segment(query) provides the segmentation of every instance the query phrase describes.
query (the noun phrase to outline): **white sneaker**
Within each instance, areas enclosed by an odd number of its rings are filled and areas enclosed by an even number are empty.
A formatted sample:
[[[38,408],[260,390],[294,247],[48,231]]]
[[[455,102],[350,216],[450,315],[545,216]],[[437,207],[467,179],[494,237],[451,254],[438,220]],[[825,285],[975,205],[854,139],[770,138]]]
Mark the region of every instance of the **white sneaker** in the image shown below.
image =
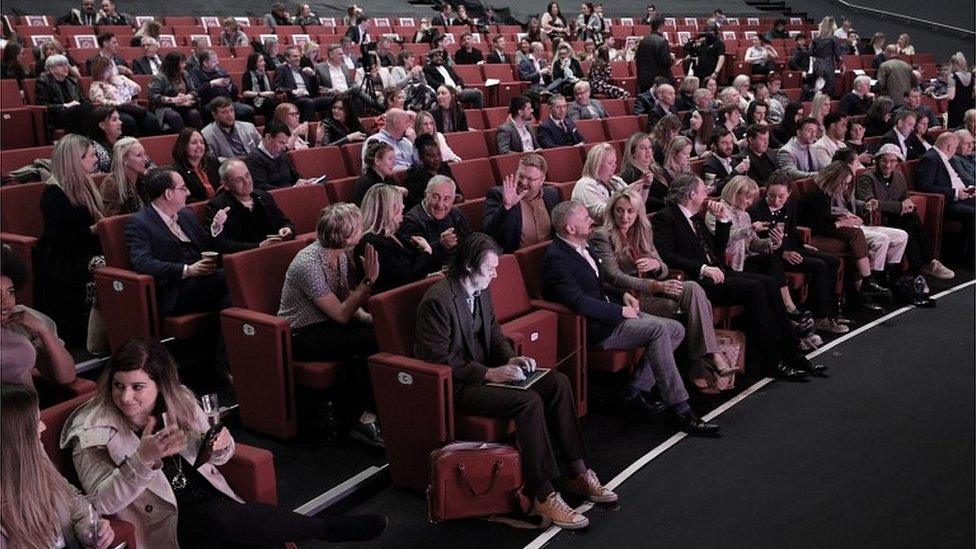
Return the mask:
[[[939,279],[946,280],[951,279],[955,277],[955,273],[951,270],[943,265],[939,260],[933,259],[930,264],[922,268],[921,273],[932,276]]]

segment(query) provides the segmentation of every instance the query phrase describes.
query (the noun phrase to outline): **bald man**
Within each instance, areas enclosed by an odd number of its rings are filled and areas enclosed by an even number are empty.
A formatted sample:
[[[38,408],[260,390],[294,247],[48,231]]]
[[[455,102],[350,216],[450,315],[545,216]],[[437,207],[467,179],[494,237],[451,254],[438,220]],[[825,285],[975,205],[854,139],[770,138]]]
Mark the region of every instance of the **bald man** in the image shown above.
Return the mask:
[[[393,108],[388,110],[384,115],[385,127],[365,141],[362,150],[363,160],[369,144],[377,141],[389,144],[395,150],[395,157],[394,170],[407,170],[413,162],[414,154],[414,148],[412,142],[406,136],[406,131],[411,125],[415,115],[402,109]]]

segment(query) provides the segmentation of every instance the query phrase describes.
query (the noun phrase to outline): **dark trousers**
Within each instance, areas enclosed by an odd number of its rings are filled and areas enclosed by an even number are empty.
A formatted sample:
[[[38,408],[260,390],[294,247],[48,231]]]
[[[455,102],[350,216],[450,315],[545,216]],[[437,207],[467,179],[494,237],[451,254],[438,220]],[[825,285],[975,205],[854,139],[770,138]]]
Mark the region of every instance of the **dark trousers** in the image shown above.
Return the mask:
[[[885,225],[906,231],[909,236],[904,256],[908,261],[910,270],[914,273],[931,262],[933,258],[930,244],[921,219],[916,212],[913,211],[903,215],[885,217]]]
[[[165,316],[186,314],[199,312],[218,311],[230,307],[230,302],[228,290],[223,270],[222,269],[211,275],[187,278],[181,281],[177,290],[177,297],[172,308],[161,307],[160,313]]]
[[[367,357],[379,351],[373,327],[352,321],[345,325],[327,321],[314,324],[292,331],[292,354],[296,360],[309,361],[336,360],[346,362],[350,367],[352,386],[341,393],[344,398],[343,408],[353,412],[357,415],[364,410],[375,411],[375,404],[368,370]]]
[[[139,105],[132,103],[118,105],[118,111],[123,123],[123,134],[131,136],[137,135],[144,136],[150,136],[159,134],[162,130],[157,117],[147,109]],[[127,123],[129,126],[129,130],[125,130]]]
[[[61,110],[56,117],[54,116],[50,117],[52,127],[58,129],[63,129],[68,133],[76,133],[82,135],[88,135],[93,107],[90,103],[82,103],[73,107]]]
[[[783,262],[786,270],[792,272],[801,272],[806,274],[809,293],[806,304],[815,318],[819,319],[834,316],[836,301],[836,284],[840,261],[836,256],[818,251],[805,249],[800,252],[804,259],[802,263],[795,265]]]
[[[973,260],[975,250],[973,237],[976,218],[976,209],[972,200],[965,201],[956,201],[946,207],[946,219],[962,222],[963,226],[963,242],[964,258],[970,261]]]
[[[744,314],[747,325],[746,329],[749,348],[757,350],[758,363],[764,372],[773,368],[782,360],[791,360],[798,356],[798,345],[787,313],[780,294],[780,285],[774,278],[753,273],[726,272],[726,278],[722,284],[714,284],[708,279],[700,280],[701,284],[713,305],[724,306],[740,305],[744,307]]]
[[[456,413],[515,420],[516,436],[521,453],[527,493],[533,497],[537,496],[540,489],[549,486],[551,480],[560,474],[559,465],[552,447],[557,449],[563,462],[567,464],[584,459],[586,453],[579,426],[570,384],[566,376],[553,370],[525,391],[481,385],[456,384],[454,394]]]
[[[297,106],[300,112],[300,121],[312,121],[316,112],[323,113],[330,109],[334,99],[326,97],[303,97],[293,99],[293,103]]]
[[[221,496],[186,508],[179,507],[177,535],[179,547],[186,549],[190,548],[281,547],[287,542],[326,539],[331,535],[330,519],[303,515],[280,507],[259,503],[240,503]]]

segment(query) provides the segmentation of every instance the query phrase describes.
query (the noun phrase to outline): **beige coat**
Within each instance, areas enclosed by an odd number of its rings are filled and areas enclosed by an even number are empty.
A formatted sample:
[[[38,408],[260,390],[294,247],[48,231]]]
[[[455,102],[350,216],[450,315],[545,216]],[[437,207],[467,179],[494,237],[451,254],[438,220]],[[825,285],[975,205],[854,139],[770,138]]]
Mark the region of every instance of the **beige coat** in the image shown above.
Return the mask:
[[[177,548],[177,511],[175,495],[162,470],[149,468],[136,454],[141,439],[127,424],[125,419],[111,406],[98,406],[96,398],[78,408],[67,421],[63,430],[60,444],[63,449],[71,448],[75,468],[85,493],[96,494],[96,506],[101,513],[110,514],[135,526],[138,547],[160,549]],[[214,454],[209,463],[200,467],[199,472],[220,492],[237,501],[243,502],[232,490],[216,467],[228,461],[234,453],[234,442],[223,451]],[[194,463],[207,427],[206,415],[197,407],[196,432],[190,434],[187,447],[181,454],[189,463]]]

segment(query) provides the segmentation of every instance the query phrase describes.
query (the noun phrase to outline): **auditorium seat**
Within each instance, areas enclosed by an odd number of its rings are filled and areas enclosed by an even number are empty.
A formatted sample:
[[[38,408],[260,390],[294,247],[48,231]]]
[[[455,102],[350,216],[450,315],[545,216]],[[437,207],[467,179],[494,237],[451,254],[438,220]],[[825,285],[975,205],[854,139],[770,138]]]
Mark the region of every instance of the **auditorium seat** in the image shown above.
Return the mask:
[[[46,184],[42,182],[35,183],[8,185],[0,187],[0,242],[11,247],[12,252],[25,263],[28,269],[28,277],[18,297],[18,302],[31,306],[34,302],[34,282],[33,253],[39,239],[43,233],[43,220],[40,210],[40,199]]]
[[[486,158],[490,155],[481,131],[468,131],[466,132],[456,132],[444,134],[447,143],[451,148],[462,160],[466,160]],[[466,112],[469,124],[474,115]],[[476,117],[480,118],[480,112],[479,110]]]
[[[327,146],[303,149],[289,152],[288,156],[293,166],[301,178],[317,178],[323,175],[327,175],[327,180],[337,179],[348,177],[350,173],[345,164],[340,147],[336,146]]]
[[[296,235],[315,232],[318,220],[322,209],[331,203],[324,184],[316,184],[314,185],[295,186],[281,188],[270,191],[281,211],[288,217],[295,227]]]
[[[450,168],[458,187],[466,199],[484,198],[487,194],[488,190],[498,184],[492,173],[489,160],[485,158],[476,158],[451,164]]]
[[[598,143],[606,140],[606,136],[602,120],[598,119],[581,119],[576,121],[576,126],[585,143]]]
[[[620,116],[616,117],[608,118],[603,119],[604,126],[606,135],[609,140],[614,140],[627,139],[632,135],[641,131],[639,117],[635,116]]]
[[[341,150],[346,167],[346,170],[349,175],[362,175],[362,154],[363,142],[357,142],[355,143],[349,143],[341,146]]]
[[[474,199],[466,199],[455,206],[468,223],[469,227],[472,232],[480,232],[482,229],[482,223],[484,208],[485,198],[476,198]]]
[[[500,107],[486,108],[482,110],[487,128],[497,128],[507,121],[509,115],[508,106],[502,106]]]
[[[558,183],[577,181],[580,177],[583,166],[583,159],[581,155],[582,149],[579,147],[560,147],[541,151],[542,156],[547,160],[548,166],[547,181],[552,181]]]
[[[480,130],[486,129],[484,118],[481,109],[464,109],[465,115],[469,129]]]
[[[355,185],[360,176],[351,176],[349,177],[333,180],[326,183],[326,189],[331,203],[345,202],[352,203],[353,201]]]
[[[162,166],[174,163],[173,154],[173,147],[178,136],[177,134],[166,134],[164,135],[145,137],[140,137],[139,141],[143,146],[147,154],[157,165]]]
[[[495,176],[495,181],[503,181],[508,176],[516,173],[519,164],[519,160],[524,153],[519,152],[493,156],[490,159],[491,166]]]

